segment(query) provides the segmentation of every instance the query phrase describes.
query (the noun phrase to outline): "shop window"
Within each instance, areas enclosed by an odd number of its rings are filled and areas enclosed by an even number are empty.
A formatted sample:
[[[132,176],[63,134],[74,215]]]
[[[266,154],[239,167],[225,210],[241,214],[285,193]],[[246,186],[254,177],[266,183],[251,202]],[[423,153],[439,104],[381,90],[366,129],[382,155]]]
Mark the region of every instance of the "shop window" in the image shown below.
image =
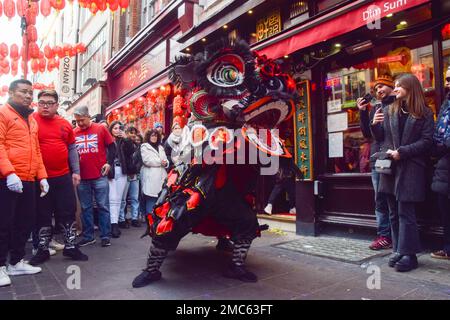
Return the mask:
[[[374,59],[345,68],[339,69],[328,73],[325,82],[328,140],[328,157],[327,168],[329,173],[367,173],[371,172],[370,163],[370,147],[371,139],[365,138],[361,132],[360,125],[359,111],[356,105],[356,99],[370,93],[375,97],[371,104],[377,103],[373,86],[378,75],[389,74],[395,77],[403,73],[412,73],[419,79],[424,89],[428,105],[436,114],[434,71],[431,45],[422,46],[414,48],[413,44],[418,44],[413,40],[404,42],[399,46],[387,45],[386,50],[378,50],[379,54]],[[450,65],[450,41],[446,40],[447,49],[446,64]]]
[[[442,37],[443,41],[442,45],[443,49],[443,70],[444,74],[443,77],[445,80],[445,76],[446,72],[450,67],[450,24],[446,24],[442,29]]]

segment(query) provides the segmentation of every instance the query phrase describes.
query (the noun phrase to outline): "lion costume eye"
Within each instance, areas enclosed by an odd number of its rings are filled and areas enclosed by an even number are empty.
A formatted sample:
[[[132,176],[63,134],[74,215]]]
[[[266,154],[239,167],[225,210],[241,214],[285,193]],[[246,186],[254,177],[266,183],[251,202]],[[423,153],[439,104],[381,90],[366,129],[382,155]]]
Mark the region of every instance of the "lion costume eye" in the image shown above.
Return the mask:
[[[244,62],[240,56],[232,54],[228,54],[218,58],[217,60],[213,61],[211,65],[207,68],[207,77],[210,82],[215,85],[221,87],[232,87],[241,85],[244,81],[245,66]]]

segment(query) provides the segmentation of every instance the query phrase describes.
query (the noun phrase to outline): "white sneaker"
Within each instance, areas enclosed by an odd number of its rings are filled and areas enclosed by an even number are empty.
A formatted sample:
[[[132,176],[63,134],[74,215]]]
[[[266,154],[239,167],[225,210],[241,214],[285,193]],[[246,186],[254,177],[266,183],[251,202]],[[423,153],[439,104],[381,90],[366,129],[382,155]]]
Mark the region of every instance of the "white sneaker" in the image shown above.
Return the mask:
[[[0,287],[7,286],[11,284],[11,280],[9,276],[8,275],[7,270],[5,266],[1,266],[3,267],[0,267]]]
[[[273,214],[272,213],[272,204],[268,204],[264,209],[264,212],[269,215]]]
[[[60,243],[53,239],[52,239],[50,243],[49,244],[49,248],[59,251],[64,249],[65,245]]]
[[[291,214],[296,214],[296,208],[294,207],[290,209],[289,212]]]
[[[20,275],[35,274],[40,272],[43,270],[39,267],[31,266],[31,265],[27,263],[22,259],[23,260],[19,261],[16,265],[9,265],[7,269],[7,274],[13,276]]]

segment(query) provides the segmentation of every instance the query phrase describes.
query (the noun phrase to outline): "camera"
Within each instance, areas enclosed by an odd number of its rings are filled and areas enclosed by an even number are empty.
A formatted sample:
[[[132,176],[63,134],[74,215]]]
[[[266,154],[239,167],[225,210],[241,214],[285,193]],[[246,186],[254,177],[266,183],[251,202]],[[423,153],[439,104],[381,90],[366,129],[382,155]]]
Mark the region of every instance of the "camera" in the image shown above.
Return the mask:
[[[372,101],[373,97],[370,93],[366,93],[368,94],[364,95],[363,100],[364,104],[370,103]]]
[[[119,128],[121,131],[124,131],[125,128],[124,125],[120,125]]]

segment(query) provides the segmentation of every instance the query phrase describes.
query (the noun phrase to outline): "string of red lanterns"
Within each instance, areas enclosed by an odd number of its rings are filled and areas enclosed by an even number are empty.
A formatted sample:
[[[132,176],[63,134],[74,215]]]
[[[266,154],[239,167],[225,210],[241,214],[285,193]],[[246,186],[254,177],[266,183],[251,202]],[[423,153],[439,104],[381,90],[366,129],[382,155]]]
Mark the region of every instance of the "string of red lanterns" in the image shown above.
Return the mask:
[[[43,73],[46,71],[51,72],[55,69],[59,68],[60,59],[67,57],[72,57],[86,52],[87,48],[83,43],[78,43],[74,45],[64,44],[63,47],[58,46],[51,47],[47,44],[42,52],[34,40],[34,36],[27,33],[29,43],[28,44],[28,59],[31,63],[31,69],[34,74],[39,72]],[[11,72],[12,76],[16,76],[18,71],[18,60],[22,58],[22,71],[24,68],[23,61],[26,61],[24,45],[20,50],[17,44],[12,44],[9,48],[6,43],[0,43],[0,76]]]

